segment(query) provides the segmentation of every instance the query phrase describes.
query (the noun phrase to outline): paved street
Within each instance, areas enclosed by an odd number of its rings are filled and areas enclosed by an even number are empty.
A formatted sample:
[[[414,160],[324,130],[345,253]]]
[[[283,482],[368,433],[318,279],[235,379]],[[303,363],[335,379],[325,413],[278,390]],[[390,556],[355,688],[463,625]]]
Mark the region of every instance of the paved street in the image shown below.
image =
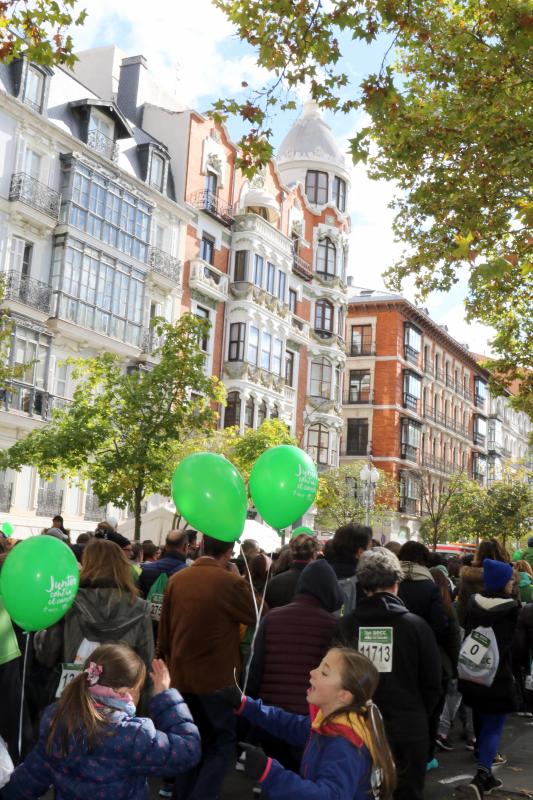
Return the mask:
[[[498,777],[503,780],[505,789],[492,793],[490,797],[510,799],[533,797],[533,718],[521,718],[513,715],[509,719],[504,735],[501,750],[508,758],[508,763],[497,770]],[[456,748],[451,752],[438,754],[440,768],[428,774],[426,800],[443,800],[456,797],[461,800],[461,784],[467,783],[475,769],[473,754],[465,749],[463,742],[458,742]],[[242,774],[233,770],[228,779],[221,800],[252,800],[252,785]],[[159,795],[155,785],[151,797],[155,800]]]

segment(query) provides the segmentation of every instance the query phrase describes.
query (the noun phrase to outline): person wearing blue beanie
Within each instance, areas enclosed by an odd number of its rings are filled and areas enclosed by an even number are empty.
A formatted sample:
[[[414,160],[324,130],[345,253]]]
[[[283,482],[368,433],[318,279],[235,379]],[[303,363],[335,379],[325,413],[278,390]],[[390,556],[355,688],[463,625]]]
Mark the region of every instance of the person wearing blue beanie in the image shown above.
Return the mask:
[[[483,575],[484,591],[473,595],[470,599],[465,622],[466,635],[478,627],[491,628],[497,641],[499,662],[492,684],[487,686],[463,679],[459,681],[458,687],[466,704],[472,708],[476,745],[475,753],[478,760],[478,771],[466,789],[471,800],[483,800],[484,795],[501,786],[502,782],[492,772],[493,765],[506,763],[506,759],[497,752],[507,714],[519,710],[519,698],[512,670],[512,651],[513,639],[518,617],[518,603],[512,598],[513,584],[513,567],[508,563],[487,558],[483,562]]]

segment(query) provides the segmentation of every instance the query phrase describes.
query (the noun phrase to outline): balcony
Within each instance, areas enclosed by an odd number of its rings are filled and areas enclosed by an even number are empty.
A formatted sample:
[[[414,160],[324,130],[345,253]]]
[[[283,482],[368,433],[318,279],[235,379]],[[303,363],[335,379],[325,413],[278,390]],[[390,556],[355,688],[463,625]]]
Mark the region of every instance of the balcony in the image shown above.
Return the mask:
[[[480,447],[485,447],[486,441],[486,435],[478,432],[474,430],[473,436],[473,440],[474,444]]]
[[[9,484],[0,484],[0,511],[6,513],[10,512],[12,499],[13,489],[13,483]]]
[[[459,469],[459,465],[455,466],[453,463],[428,453],[422,453],[421,460],[421,464],[431,470],[447,474],[451,474]]]
[[[60,194],[41,183],[29,175],[21,172],[12,175],[9,194],[9,201],[18,201],[25,204],[57,221],[59,216],[60,202]]]
[[[344,405],[369,405],[373,404],[374,398],[374,393],[369,390],[371,389],[364,388],[362,389],[352,388],[345,393],[343,401]]]
[[[4,274],[4,281],[5,299],[16,301],[42,312],[48,316],[50,312],[52,293],[52,288],[47,284],[33,279],[18,272],[10,271]]]
[[[141,345],[141,352],[150,354],[154,352],[159,349],[162,345],[164,341],[164,337],[157,334],[154,329],[149,329],[144,332]]]
[[[288,338],[291,338],[304,345],[308,344],[310,327],[309,323],[301,318],[293,314],[291,317],[291,331],[288,335]]]
[[[257,365],[244,360],[240,361],[230,361],[226,360],[224,364],[224,379],[245,380],[262,386],[283,395],[286,387],[285,379],[281,376],[264,369]]]
[[[292,271],[298,275],[302,278],[307,281],[311,281],[313,278],[313,273],[311,264],[300,256],[296,254],[293,254],[293,260]]]
[[[176,286],[179,285],[181,277],[181,264],[180,260],[163,251],[157,247],[153,246],[149,248],[148,262],[153,272],[166,278],[173,282]]]
[[[235,214],[235,223],[233,229],[234,234],[238,234],[244,232],[248,235],[244,238],[249,239],[250,233],[271,245],[283,254],[285,258],[290,259],[293,255],[293,246],[291,240],[280,230],[272,224],[258,215],[249,211],[244,213],[240,212]],[[235,236],[234,238],[237,248],[239,237]]]
[[[288,385],[283,386],[283,394],[286,400],[292,404],[294,404],[296,400],[296,389]]]
[[[229,277],[202,259],[198,259],[190,261],[190,269],[189,284],[191,289],[195,289],[204,295],[220,302],[224,302],[228,299],[229,285]]]
[[[52,419],[52,412],[55,410],[60,410],[64,409],[70,405],[72,401],[70,399],[58,396],[53,395],[49,395],[48,398],[46,412],[46,419]]]
[[[418,414],[419,403],[419,399],[413,395],[408,393],[409,392],[404,392],[403,400],[403,404],[404,408],[408,409],[416,414]]]
[[[427,361],[425,361],[423,369],[425,374],[431,377],[435,377],[435,371],[431,363]]]
[[[38,496],[36,513],[38,516],[53,517],[61,513],[63,500],[63,490],[55,490],[41,487],[38,491]]]
[[[403,443],[401,445],[401,458],[417,463],[418,447],[409,444]]]
[[[375,344],[372,339],[363,337],[360,342],[352,342],[347,351],[347,355],[351,357],[370,356],[374,356],[376,351]]]
[[[84,517],[84,520],[99,521],[105,519],[107,506],[105,505],[101,505],[99,500],[94,494],[88,494],[86,497]]]
[[[21,412],[29,416],[40,418],[44,420],[47,416],[48,410],[49,393],[45,391],[18,381],[12,380],[0,392],[0,407],[7,411],[12,411]]]
[[[197,192],[190,197],[189,201],[196,209],[204,211],[214,218],[228,227],[233,224],[234,218],[231,206],[222,200],[216,195],[206,190]]]
[[[111,161],[116,162],[118,158],[118,147],[116,141],[107,136],[98,130],[93,129],[88,132],[87,139],[87,145],[92,149]]]
[[[456,433],[464,438],[470,438],[470,431],[468,425],[464,425],[458,422],[456,422],[450,417],[446,416],[440,412],[436,412],[426,406],[422,411],[422,415],[425,419],[440,425],[447,429]]]
[[[418,512],[418,501],[416,498],[404,497],[399,500],[399,511],[405,514],[416,515]]]
[[[404,346],[404,356],[406,360],[415,365],[418,365],[419,352],[410,346],[406,344]]]
[[[503,454],[504,448],[502,443],[494,439],[488,439],[487,449],[490,454],[498,455]]]

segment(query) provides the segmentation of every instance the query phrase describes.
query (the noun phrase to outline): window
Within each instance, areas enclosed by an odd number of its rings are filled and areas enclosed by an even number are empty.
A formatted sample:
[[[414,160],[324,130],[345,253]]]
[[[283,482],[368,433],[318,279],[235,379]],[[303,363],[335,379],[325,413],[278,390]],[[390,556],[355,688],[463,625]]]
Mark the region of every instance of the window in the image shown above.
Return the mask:
[[[56,396],[63,398],[69,397],[68,390],[69,365],[65,362],[61,362],[56,365],[55,376],[55,383],[54,392]]]
[[[110,118],[105,115],[100,113],[93,108],[91,110],[89,125],[89,131],[95,131],[105,136],[109,139],[114,139],[114,124]]]
[[[312,203],[320,205],[327,203],[328,199],[328,174],[324,172],[310,170],[307,172],[306,177],[305,189],[308,200]]]
[[[335,402],[340,403],[341,401],[341,392],[342,372],[342,368],[336,365],[334,373],[334,398]]]
[[[363,370],[350,370],[349,375],[349,384],[348,403],[368,403],[370,400],[370,372]]]
[[[334,309],[332,304],[327,300],[318,300],[315,305],[315,328],[319,331],[327,332],[331,333],[333,330],[333,323]]]
[[[477,453],[472,453],[472,461],[473,475],[475,480],[484,481],[486,475],[487,469],[487,462],[486,458],[483,454]]]
[[[421,347],[421,331],[416,327],[410,323],[405,323],[404,328],[404,355],[407,360],[416,364],[418,361],[418,357]]]
[[[317,423],[310,427],[308,433],[308,454],[319,464],[328,465],[329,438],[329,429],[321,423]]]
[[[278,419],[279,417],[279,408],[277,404],[274,404],[271,411],[270,418],[273,419]]]
[[[33,252],[33,244],[19,237],[13,237],[11,241],[11,246],[9,262],[9,269],[20,274],[25,277],[29,276],[31,268],[31,264]]]
[[[262,287],[263,283],[264,264],[264,260],[260,255],[255,255],[254,276],[254,284],[259,287]]]
[[[255,403],[253,398],[249,397],[246,401],[245,408],[245,415],[244,420],[245,428],[253,428],[254,424]]]
[[[260,427],[267,417],[267,405],[265,400],[258,404],[257,419],[257,427]]]
[[[282,369],[282,359],[283,343],[281,339],[275,338],[273,340],[272,356],[272,360],[271,371],[276,375],[281,375]]]
[[[350,356],[366,355],[370,355],[372,351],[372,325],[355,325],[351,327],[351,339]]]
[[[280,270],[278,273],[278,288],[277,297],[283,302],[285,301],[286,283],[286,274]]]
[[[31,177],[38,181],[40,180],[41,172],[42,156],[38,153],[30,148],[27,147],[24,158],[24,172]]]
[[[346,455],[361,456],[367,455],[368,445],[368,441],[369,423],[367,419],[348,419],[347,424],[347,436]]]
[[[59,318],[67,320],[136,346],[141,345],[144,302],[145,278],[144,273],[85,244],[70,238],[55,247],[52,269],[52,286],[56,291],[58,303],[56,313]]]
[[[164,178],[165,164],[165,159],[156,153],[152,153],[150,168],[150,185],[160,191],[162,191]]]
[[[150,232],[150,225],[153,208],[142,200],[126,191],[122,187],[100,174],[74,161],[74,173],[71,199],[66,209],[66,221],[103,242],[141,261],[146,262]]]
[[[419,484],[412,472],[404,470],[400,471],[400,510],[406,513],[416,513],[417,509],[417,501],[419,498]]]
[[[275,265],[267,261],[267,284],[266,289],[269,294],[274,295],[275,287]]]
[[[214,260],[215,244],[215,240],[211,237],[206,234],[203,234],[200,245],[200,258],[212,265]]]
[[[248,346],[248,354],[247,358],[248,362],[256,366],[258,362],[259,344],[259,328],[252,326],[249,327]]]
[[[310,391],[310,395],[315,398],[330,400],[331,396],[332,367],[330,362],[323,358],[311,362]]]
[[[202,352],[206,353],[208,352],[209,338],[209,331],[207,331],[200,337],[199,342]],[[209,322],[210,317],[209,310],[204,308],[200,306],[197,306],[195,314],[199,319],[207,320]]]
[[[245,323],[231,323],[230,327],[229,344],[228,361],[244,361],[244,347],[246,326]]]
[[[296,313],[297,305],[297,294],[296,290],[292,289],[289,289],[289,308],[292,313]]]
[[[479,415],[475,414],[473,418],[473,440],[476,445],[484,446],[486,441],[487,427],[487,422],[485,418]]]
[[[332,241],[327,236],[318,243],[317,252],[317,273],[333,277],[336,272],[336,248]]]
[[[416,412],[418,411],[418,404],[421,394],[421,378],[415,373],[410,370],[404,370],[404,392],[403,401],[404,407],[408,408]]]
[[[244,250],[240,250],[235,252],[234,275],[234,281],[238,282],[242,281],[243,282],[247,280],[247,261],[248,251]]]
[[[484,408],[487,397],[487,383],[482,379],[476,376],[474,379],[474,400],[476,407]]]
[[[217,195],[218,187],[218,176],[212,172],[208,172],[206,176],[205,183],[205,191],[212,195]]]
[[[343,213],[345,212],[346,202],[346,182],[337,176],[335,176],[333,182],[333,199],[338,209]]]
[[[51,336],[28,329],[17,323],[13,330],[10,357],[10,363],[15,366],[26,365],[23,373],[18,381],[46,390],[48,383],[49,357],[51,345]]]
[[[435,353],[435,376],[439,379],[441,378],[440,371],[441,357],[439,353]]]
[[[224,427],[240,426],[241,404],[240,396],[238,392],[233,391],[233,392],[228,393],[224,417]]]
[[[293,386],[294,376],[294,372],[295,354],[288,350],[286,350],[285,359],[285,380],[287,385],[291,387]]]
[[[431,351],[429,345],[424,345],[424,371],[431,374],[432,371],[431,366]]]
[[[270,359],[272,343],[272,338],[271,334],[263,331],[261,338],[261,361],[260,365],[262,369],[270,371]]]
[[[40,112],[42,111],[43,96],[45,83],[45,78],[44,74],[32,66],[28,66],[26,76],[23,98],[23,102],[35,111]]]
[[[417,461],[417,452],[420,445],[421,425],[414,421],[403,417],[401,424],[401,457],[413,461]]]

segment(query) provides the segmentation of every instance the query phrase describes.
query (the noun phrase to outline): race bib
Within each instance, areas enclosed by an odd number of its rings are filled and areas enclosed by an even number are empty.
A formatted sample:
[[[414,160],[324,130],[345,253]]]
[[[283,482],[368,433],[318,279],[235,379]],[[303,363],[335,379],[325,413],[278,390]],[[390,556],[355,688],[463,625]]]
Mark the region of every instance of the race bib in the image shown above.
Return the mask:
[[[82,670],[84,666],[71,663],[63,663],[61,675],[58,687],[56,691],[55,697],[60,698],[64,690],[69,684]]]
[[[480,665],[488,650],[491,643],[490,639],[474,629],[470,633],[461,646],[461,658],[465,658],[476,665]]]
[[[380,673],[388,673],[392,672],[393,655],[393,631],[392,627],[359,627],[358,651],[367,657],[374,665]]]
[[[152,596],[150,604],[150,615],[152,620],[156,622],[160,622],[163,599],[163,594],[156,593]]]

